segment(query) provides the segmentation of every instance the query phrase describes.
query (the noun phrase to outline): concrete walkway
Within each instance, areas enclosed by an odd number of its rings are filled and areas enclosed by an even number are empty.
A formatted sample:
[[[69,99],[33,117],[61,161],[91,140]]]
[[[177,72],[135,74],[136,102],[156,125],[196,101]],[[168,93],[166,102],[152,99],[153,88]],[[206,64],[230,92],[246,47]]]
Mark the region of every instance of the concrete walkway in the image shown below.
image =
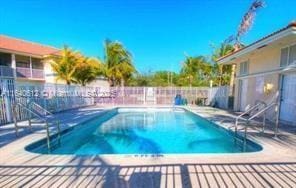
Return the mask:
[[[105,108],[99,107],[88,107],[80,109],[75,109],[53,114],[53,116],[47,116],[50,126],[51,129],[55,129],[55,124],[57,120],[59,121],[62,129],[64,129],[68,127],[74,126],[80,122],[81,122],[94,117],[102,112]],[[28,125],[28,121],[26,121],[18,122],[18,126],[20,126],[19,132],[19,136],[17,137],[15,133],[15,127],[13,123],[4,126],[0,126],[0,148],[3,146],[32,133],[40,132],[44,132],[44,123],[33,119],[32,122],[32,128],[33,126],[32,132],[29,128]]]
[[[252,153],[230,154],[203,154],[181,155],[162,155],[158,156],[136,155],[105,155],[87,156],[65,155],[44,155],[27,152],[23,148],[30,143],[44,137],[44,133],[37,131],[29,135],[11,141],[0,149],[0,187],[251,187],[296,187],[296,136],[293,132],[281,130],[281,134],[278,138],[274,138],[272,130],[268,130],[263,134],[255,130],[250,133],[249,138],[259,143],[264,147],[263,151]],[[61,120],[65,119],[67,113],[69,120],[63,122],[64,126],[73,126],[78,122],[94,117],[102,112],[102,108],[87,108],[55,115]],[[223,121],[221,125],[225,127],[230,126],[233,119],[233,114],[226,111],[206,107],[204,108],[191,108],[191,110],[217,123]],[[225,122],[226,118],[230,122]]]

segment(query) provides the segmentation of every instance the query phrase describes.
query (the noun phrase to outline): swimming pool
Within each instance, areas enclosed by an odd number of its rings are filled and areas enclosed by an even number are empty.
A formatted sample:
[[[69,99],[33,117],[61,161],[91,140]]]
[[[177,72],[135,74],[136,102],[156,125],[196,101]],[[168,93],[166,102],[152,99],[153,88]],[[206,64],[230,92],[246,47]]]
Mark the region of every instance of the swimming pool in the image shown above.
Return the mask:
[[[193,113],[182,108],[117,108],[95,118],[74,127],[63,132],[59,145],[56,140],[52,142],[53,147],[50,153],[55,154],[93,155],[98,154],[183,154],[206,153],[236,153],[260,151],[263,147],[249,140],[244,148],[241,142],[235,141],[233,133]],[[28,151],[45,154],[49,153],[48,152],[44,139],[25,147]]]

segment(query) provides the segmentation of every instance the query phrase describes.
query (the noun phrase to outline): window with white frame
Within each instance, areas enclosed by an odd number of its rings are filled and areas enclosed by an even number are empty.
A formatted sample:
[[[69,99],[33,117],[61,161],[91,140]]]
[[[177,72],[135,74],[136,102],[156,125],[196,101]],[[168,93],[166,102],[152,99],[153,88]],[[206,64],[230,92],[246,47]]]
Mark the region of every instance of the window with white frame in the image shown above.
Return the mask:
[[[296,64],[296,44],[285,48],[283,48],[281,49],[281,53],[280,66],[283,67],[293,64]]]
[[[244,62],[240,63],[240,70],[239,68],[240,72],[239,70],[240,74],[240,75],[244,75],[248,74],[249,70],[249,61]]]

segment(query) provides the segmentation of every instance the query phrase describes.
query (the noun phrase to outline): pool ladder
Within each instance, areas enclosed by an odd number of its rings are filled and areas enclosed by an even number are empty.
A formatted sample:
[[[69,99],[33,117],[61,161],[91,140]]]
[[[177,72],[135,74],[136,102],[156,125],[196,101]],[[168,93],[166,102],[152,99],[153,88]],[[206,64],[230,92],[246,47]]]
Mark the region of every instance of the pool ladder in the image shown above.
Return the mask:
[[[234,128],[235,137],[235,141],[240,140],[238,141],[242,141],[239,138],[238,131],[242,130],[244,131],[243,136],[243,144],[244,150],[246,149],[247,141],[248,128],[251,127],[250,124],[253,119],[253,122],[255,118],[260,116],[263,115],[262,122],[262,132],[264,133],[265,128],[266,124],[266,112],[272,108],[273,106],[275,110],[275,114],[276,119],[275,122],[274,135],[276,136],[278,135],[279,123],[279,92],[278,90],[273,98],[271,103],[267,104],[265,102],[261,101],[257,101],[257,104],[250,108],[246,111],[235,118],[235,123],[233,126],[229,127],[229,129]],[[244,118],[243,116],[249,114],[250,114],[254,111],[256,111],[255,113],[248,118]],[[238,126],[240,122],[240,121],[244,123],[243,128],[239,129]]]
[[[13,111],[13,118],[15,129],[16,136],[20,135],[18,130],[19,128],[17,120],[17,107],[18,107],[24,110],[29,113],[28,122],[30,130],[32,131],[32,123],[31,121],[32,115],[36,118],[40,120],[45,124],[46,136],[46,140],[48,151],[50,152],[52,148],[51,145],[51,139],[49,127],[49,122],[46,116],[47,115],[53,115],[53,114],[34,102],[30,102],[28,106],[30,107],[28,107],[21,103],[18,103],[18,102],[14,104],[12,109]],[[61,134],[60,123],[58,120],[54,122],[57,128],[57,136],[58,144],[60,144]],[[44,113],[39,113],[42,112]]]

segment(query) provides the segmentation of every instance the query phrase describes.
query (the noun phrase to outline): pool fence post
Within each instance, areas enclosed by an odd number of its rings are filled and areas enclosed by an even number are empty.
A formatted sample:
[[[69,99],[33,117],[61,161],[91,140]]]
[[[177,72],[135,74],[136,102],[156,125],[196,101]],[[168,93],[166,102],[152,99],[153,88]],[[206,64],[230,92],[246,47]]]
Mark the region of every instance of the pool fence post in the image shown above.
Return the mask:
[[[249,121],[247,121],[247,125],[245,127],[244,136],[243,145],[244,151],[246,151],[246,147],[247,137],[247,128],[249,125]]]
[[[7,122],[11,122],[12,118],[11,115],[12,117],[11,110],[12,112],[11,108],[11,104],[9,88],[9,80],[5,79],[4,78],[1,84],[2,86],[2,98],[5,105],[5,112],[3,113],[6,113],[6,118]]]
[[[124,87],[121,83],[120,89],[122,94],[122,104],[125,105],[125,96]]]
[[[50,154],[51,149],[50,144],[50,140],[49,127],[48,122],[46,122],[46,127],[47,141],[47,145],[48,151]]]
[[[145,106],[146,102],[146,87],[143,87],[143,103]]]
[[[264,112],[263,117],[262,131],[262,133],[264,133],[266,124],[266,112]]]
[[[275,127],[274,134],[276,138],[278,136],[279,122],[279,105],[277,104],[279,104],[278,102],[275,106],[276,119],[275,122]]]
[[[31,113],[29,112],[28,122],[31,133],[33,131],[32,128],[31,117]]]
[[[59,120],[56,121],[58,132],[58,141],[59,147],[61,144],[61,140],[60,142],[61,138],[61,135],[60,122]]]
[[[18,132],[17,118],[16,109],[16,104],[13,104],[12,110],[13,114],[13,118],[15,129],[15,133],[18,138],[19,133]]]
[[[58,94],[58,88],[56,83],[55,82],[54,88],[54,92],[55,96],[54,101],[55,99],[56,108],[54,110],[56,113],[59,108]]]

